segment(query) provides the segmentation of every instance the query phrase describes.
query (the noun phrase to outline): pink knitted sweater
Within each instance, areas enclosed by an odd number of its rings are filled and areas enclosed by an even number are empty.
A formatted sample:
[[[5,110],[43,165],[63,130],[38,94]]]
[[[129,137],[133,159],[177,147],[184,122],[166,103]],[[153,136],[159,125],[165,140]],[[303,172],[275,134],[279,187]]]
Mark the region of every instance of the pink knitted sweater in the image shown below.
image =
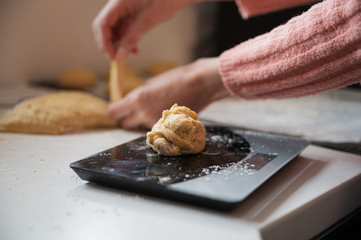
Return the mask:
[[[297,97],[314,94],[324,91],[347,86],[361,81],[361,0],[326,0],[315,5],[301,15],[293,18],[285,24],[274,29],[270,32],[244,42],[221,54],[220,59],[220,73],[225,86],[234,95],[248,99],[256,99]],[[243,16],[247,17],[253,15],[276,9],[274,6],[265,10],[254,7],[251,3],[263,1],[245,0],[236,0]],[[280,2],[291,2],[288,0],[276,0]],[[303,2],[310,2],[310,0],[303,0]],[[296,0],[298,4],[302,0]]]

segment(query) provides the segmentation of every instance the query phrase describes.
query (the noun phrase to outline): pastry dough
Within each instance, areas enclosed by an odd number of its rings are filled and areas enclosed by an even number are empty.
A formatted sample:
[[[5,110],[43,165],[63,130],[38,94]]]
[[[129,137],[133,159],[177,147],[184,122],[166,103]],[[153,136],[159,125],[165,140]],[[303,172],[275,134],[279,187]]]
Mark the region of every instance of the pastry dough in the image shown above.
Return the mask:
[[[35,98],[29,99],[16,106],[1,119],[2,129],[8,132],[37,133],[42,134],[59,134],[84,129],[106,127],[115,127],[118,123],[114,120],[110,119],[107,115],[107,107],[108,103],[102,99],[87,93],[78,91],[64,91],[62,92],[46,94]]]
[[[150,64],[146,69],[146,72],[151,76],[153,76],[161,74],[174,68],[178,66],[177,65],[173,63],[164,61],[158,61],[160,62],[155,62]]]
[[[110,74],[106,77],[109,78],[108,84],[106,84],[105,92],[109,95],[109,98],[111,102],[115,102],[119,100],[130,92],[144,83],[143,79],[140,76],[137,70],[128,66],[124,65],[122,70],[120,68],[121,66],[115,64],[117,63],[112,63],[111,69],[110,70]],[[122,76],[121,78],[115,76],[119,76],[120,71],[122,71]],[[120,87],[120,83],[122,84],[121,89]],[[116,80],[116,79],[120,79],[121,80]]]
[[[110,71],[109,88],[110,94],[109,99],[110,97],[110,102],[116,102],[122,99],[123,95],[124,95],[123,91],[124,77],[124,68],[123,61],[121,60],[113,60],[111,63]]]
[[[85,89],[93,87],[96,85],[96,78],[95,74],[91,71],[90,70],[77,68],[78,69],[71,69],[65,72],[59,77],[57,85],[62,88],[77,89]]]
[[[204,125],[199,121],[196,113],[187,107],[181,106],[174,104],[170,110],[163,111],[162,117],[153,127],[151,131],[147,133],[147,137],[146,144],[149,146],[159,154],[169,156],[176,156],[184,154],[195,154],[201,152],[205,146],[206,131]]]

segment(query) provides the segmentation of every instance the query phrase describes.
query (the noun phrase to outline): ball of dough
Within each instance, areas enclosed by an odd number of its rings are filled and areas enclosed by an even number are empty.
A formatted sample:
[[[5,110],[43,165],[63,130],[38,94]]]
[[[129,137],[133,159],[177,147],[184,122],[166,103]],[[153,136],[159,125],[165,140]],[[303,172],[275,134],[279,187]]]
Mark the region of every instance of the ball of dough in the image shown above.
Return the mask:
[[[155,62],[150,64],[146,69],[146,72],[151,76],[153,76],[161,74],[174,68],[178,66],[177,65],[171,62],[161,61],[157,62]]]
[[[170,110],[163,111],[162,117],[153,127],[151,131],[147,133],[147,137],[146,144],[149,146],[159,154],[167,156],[176,156],[184,154],[194,154],[199,153],[204,149],[206,140],[205,141],[206,131],[204,126],[198,119],[198,115],[190,109],[186,107],[174,104]]]
[[[71,69],[66,71],[62,74],[61,75],[58,80],[58,86],[63,88],[78,89],[85,89],[90,88],[96,85],[96,78],[95,74],[91,71],[86,69],[76,68],[75,69]]]
[[[62,92],[46,94],[35,98],[29,99],[16,106],[9,112],[2,117],[1,122],[1,130],[9,132],[34,133],[41,134],[58,134],[92,128],[111,127],[116,127],[118,123],[107,116],[107,109],[108,103],[102,99],[87,93],[75,91],[62,91]]]

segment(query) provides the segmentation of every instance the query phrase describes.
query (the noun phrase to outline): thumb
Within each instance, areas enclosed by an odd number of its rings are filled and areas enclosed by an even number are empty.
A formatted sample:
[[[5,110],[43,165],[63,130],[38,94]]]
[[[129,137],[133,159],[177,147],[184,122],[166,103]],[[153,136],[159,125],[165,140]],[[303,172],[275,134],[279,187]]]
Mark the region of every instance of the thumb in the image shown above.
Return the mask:
[[[116,102],[109,105],[107,111],[108,115],[112,118],[118,120],[119,120],[131,114],[131,108],[127,107],[124,103],[125,102],[121,100],[121,101]]]

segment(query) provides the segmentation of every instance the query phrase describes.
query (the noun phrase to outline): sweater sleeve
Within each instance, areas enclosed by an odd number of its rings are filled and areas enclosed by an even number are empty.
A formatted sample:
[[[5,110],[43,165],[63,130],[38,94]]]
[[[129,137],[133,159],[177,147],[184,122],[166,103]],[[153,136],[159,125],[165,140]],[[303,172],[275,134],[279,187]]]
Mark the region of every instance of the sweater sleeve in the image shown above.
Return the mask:
[[[220,59],[220,73],[224,84],[231,94],[248,99],[262,99],[273,98],[278,99],[316,94],[320,92],[347,86],[361,81],[361,0],[327,0],[315,5],[302,15],[292,18],[289,22],[274,29],[270,32],[244,42],[221,54]]]

